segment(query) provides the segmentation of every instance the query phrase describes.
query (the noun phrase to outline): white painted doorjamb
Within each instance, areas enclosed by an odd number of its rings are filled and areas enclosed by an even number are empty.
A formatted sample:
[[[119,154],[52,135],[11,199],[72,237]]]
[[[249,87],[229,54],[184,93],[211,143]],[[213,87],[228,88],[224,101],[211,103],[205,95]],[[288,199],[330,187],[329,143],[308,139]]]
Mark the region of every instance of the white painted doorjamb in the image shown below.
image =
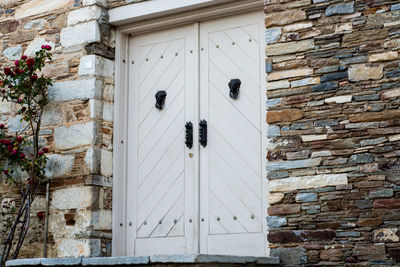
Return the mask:
[[[126,213],[126,162],[127,152],[125,148],[127,116],[126,115],[127,100],[128,64],[128,38],[118,30],[116,32],[116,51],[114,105],[114,122],[113,129],[114,133],[113,138],[113,192],[112,197],[113,201],[112,214],[112,232],[113,236],[112,241],[112,256],[122,256],[126,255]]]
[[[131,18],[132,22],[128,19],[120,20],[116,12],[118,8],[110,10],[110,22],[112,25],[119,26],[119,30],[123,33],[137,34],[183,25],[189,23],[198,22],[210,19],[237,14],[264,9],[264,2],[261,0],[208,0],[208,6],[196,5],[186,6],[187,11],[177,10],[170,10],[166,12],[155,15],[153,13],[142,17],[134,17],[134,15],[128,13]],[[141,3],[124,6],[121,8],[132,6],[133,9],[134,8]],[[187,1],[177,0],[173,0],[172,2],[178,1],[181,2],[189,2],[194,0]],[[156,0],[152,0],[144,3],[158,2]],[[207,1],[205,0],[195,0],[198,1]]]
[[[195,22],[257,10],[263,10],[264,2],[260,0],[163,0],[164,1],[178,9],[158,10],[156,14],[146,14],[142,9],[142,15],[134,17],[132,14],[124,17],[119,15],[118,8],[110,10],[110,24],[118,26],[116,30],[115,84],[114,99],[114,123],[113,127],[114,131],[113,140],[113,201],[112,229],[113,233],[112,246],[112,256],[123,256],[127,255],[126,249],[127,245],[126,196],[126,165],[127,123],[126,118],[128,95],[128,85],[129,55],[128,44],[130,36],[138,34]],[[189,5],[177,7],[181,2],[190,3]],[[140,3],[124,6],[125,8],[131,6],[136,8]],[[152,0],[146,3],[155,3],[162,0]],[[261,99],[262,104],[265,105],[264,99]],[[265,78],[262,83],[265,84]]]
[[[147,1],[123,6],[112,9],[108,12],[110,17],[109,22],[113,25],[121,25],[134,22],[153,18],[168,15],[175,14],[179,12],[183,12],[201,8],[217,4],[226,3],[234,0],[170,0],[150,0],[152,1]]]

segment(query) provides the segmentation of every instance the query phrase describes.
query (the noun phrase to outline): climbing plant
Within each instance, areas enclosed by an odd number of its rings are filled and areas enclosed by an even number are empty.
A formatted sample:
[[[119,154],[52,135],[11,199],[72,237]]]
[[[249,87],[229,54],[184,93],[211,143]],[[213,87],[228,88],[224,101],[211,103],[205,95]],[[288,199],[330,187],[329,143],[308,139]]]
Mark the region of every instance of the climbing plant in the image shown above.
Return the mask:
[[[48,102],[47,92],[52,80],[40,74],[47,61],[51,59],[51,46],[43,45],[40,50],[36,52],[34,57],[29,58],[23,54],[20,60],[16,60],[13,67],[5,67],[0,75],[0,95],[4,101],[13,103],[19,108],[15,118],[20,118],[23,129],[16,133],[9,133],[6,125],[0,123],[0,174],[2,178],[7,180],[11,190],[16,190],[19,197],[10,211],[12,216],[7,217],[9,221],[6,236],[1,248],[0,261],[0,266],[4,266],[7,260],[17,258],[29,229],[31,220],[31,206],[40,189],[47,181],[45,170],[47,159],[45,155],[49,149],[41,146],[39,140],[39,136],[43,111]],[[41,212],[40,216],[45,216]]]

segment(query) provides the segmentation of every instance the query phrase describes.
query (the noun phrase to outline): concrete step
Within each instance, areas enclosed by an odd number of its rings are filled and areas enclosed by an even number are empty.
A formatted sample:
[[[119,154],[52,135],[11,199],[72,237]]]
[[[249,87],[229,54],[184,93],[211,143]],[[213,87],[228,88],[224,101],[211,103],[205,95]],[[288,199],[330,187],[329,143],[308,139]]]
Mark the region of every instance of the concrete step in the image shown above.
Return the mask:
[[[6,262],[6,267],[19,266],[126,266],[133,266],[137,267],[141,266],[168,267],[181,267],[185,266],[198,267],[250,267],[275,266],[279,266],[279,259],[274,257],[252,257],[238,256],[216,255],[191,254],[187,255],[167,255],[124,257],[102,257],[86,258],[82,257],[76,258],[44,258],[11,260]]]

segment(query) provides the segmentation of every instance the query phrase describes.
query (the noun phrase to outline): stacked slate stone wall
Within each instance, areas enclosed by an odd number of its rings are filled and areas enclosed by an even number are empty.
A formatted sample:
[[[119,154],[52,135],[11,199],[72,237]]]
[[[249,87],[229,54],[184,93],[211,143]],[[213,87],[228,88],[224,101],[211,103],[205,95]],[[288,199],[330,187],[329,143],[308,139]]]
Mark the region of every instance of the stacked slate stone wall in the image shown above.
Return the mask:
[[[399,61],[400,39],[400,4],[398,0],[360,0],[352,1],[304,0],[265,0],[266,28],[267,107],[268,137],[268,173],[270,200],[268,223],[270,231],[268,235],[272,256],[279,256],[285,265],[339,265],[357,263],[363,265],[400,265],[400,72]]]
[[[53,48],[53,59],[43,71],[44,75],[54,78],[54,85],[49,90],[50,101],[42,120],[41,142],[50,149],[47,173],[51,181],[48,257],[77,256],[99,256],[111,254],[111,196],[112,174],[112,144],[114,73],[114,29],[107,24],[108,18],[105,0],[1,0],[0,5],[0,63],[3,67],[11,64],[23,54],[31,56],[45,43]],[[43,241],[44,221],[37,218],[37,213],[45,210],[46,199],[44,190],[33,205],[31,229],[19,257],[41,257],[43,253]],[[0,243],[7,233],[7,219],[17,199],[16,192],[0,177]],[[0,121],[5,124],[9,134],[14,134],[23,127],[19,117],[15,115],[16,107],[3,102],[0,106]]]

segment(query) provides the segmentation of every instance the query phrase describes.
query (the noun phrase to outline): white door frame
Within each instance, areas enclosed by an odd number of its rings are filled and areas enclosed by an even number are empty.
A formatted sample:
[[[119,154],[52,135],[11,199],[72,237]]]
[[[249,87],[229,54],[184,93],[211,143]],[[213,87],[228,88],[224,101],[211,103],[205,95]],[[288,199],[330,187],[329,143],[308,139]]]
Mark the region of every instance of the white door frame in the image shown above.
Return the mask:
[[[129,37],[139,34],[191,23],[258,10],[263,10],[265,3],[261,0],[151,0],[151,1],[133,4],[124,6],[110,10],[110,24],[117,26],[116,33],[115,80],[114,103],[114,123],[113,127],[114,131],[113,140],[114,145],[113,166],[113,183],[112,248],[112,256],[127,256],[127,226],[126,212],[127,208],[126,201],[127,189],[126,185],[127,151],[126,143],[127,137],[127,118],[126,114],[128,103],[127,90],[128,86],[129,54]],[[168,5],[164,4],[168,1]]]

